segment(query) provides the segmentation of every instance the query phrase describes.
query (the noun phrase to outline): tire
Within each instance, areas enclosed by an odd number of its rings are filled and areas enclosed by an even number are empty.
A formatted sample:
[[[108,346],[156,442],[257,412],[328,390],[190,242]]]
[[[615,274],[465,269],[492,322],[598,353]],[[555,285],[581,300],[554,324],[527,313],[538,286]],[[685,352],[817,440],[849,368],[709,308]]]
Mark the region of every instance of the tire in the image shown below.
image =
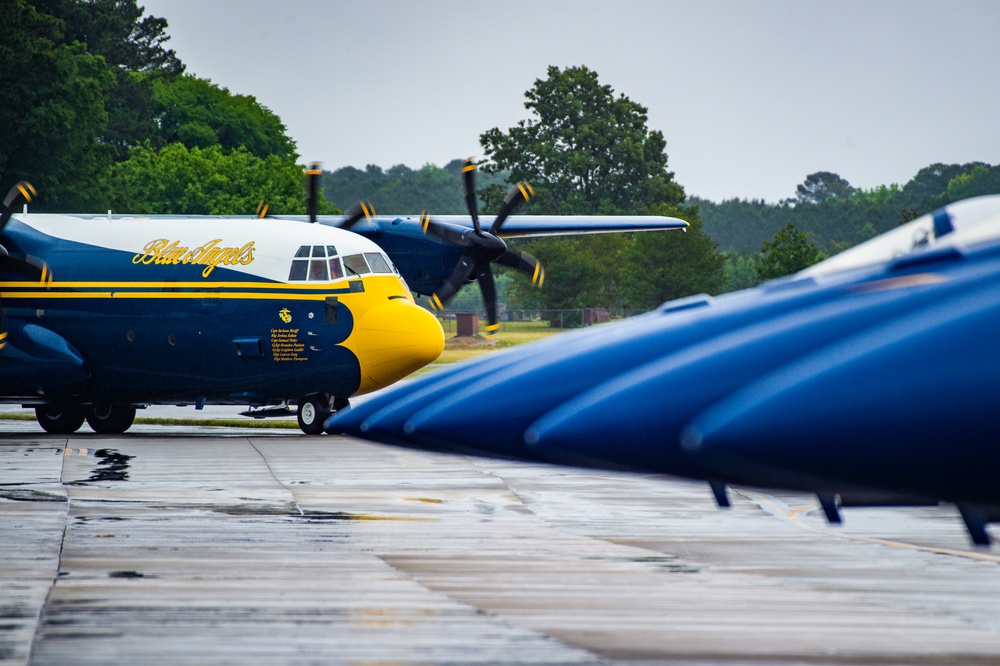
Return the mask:
[[[120,403],[99,403],[92,408],[85,418],[88,424],[97,434],[121,434],[127,431],[135,421],[136,409],[132,405]]]
[[[63,405],[49,404],[35,407],[36,420],[45,431],[52,434],[71,434],[77,431],[83,424],[86,415],[82,408]]]
[[[331,413],[328,405],[328,401],[313,397],[300,400],[297,418],[298,424],[303,433],[310,435],[317,435],[324,433],[324,423]]]

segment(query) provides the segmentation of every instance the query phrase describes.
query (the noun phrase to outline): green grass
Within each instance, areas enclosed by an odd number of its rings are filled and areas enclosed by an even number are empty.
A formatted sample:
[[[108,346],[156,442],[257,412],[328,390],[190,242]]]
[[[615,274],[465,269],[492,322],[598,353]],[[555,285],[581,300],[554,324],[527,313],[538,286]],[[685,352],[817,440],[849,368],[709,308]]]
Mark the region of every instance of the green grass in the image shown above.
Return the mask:
[[[134,424],[178,426],[205,426],[255,428],[266,429],[298,429],[297,421],[291,420],[270,420],[246,418],[242,419],[209,419],[187,418],[137,417]],[[24,412],[0,412],[0,420],[17,421],[36,421],[34,413]]]
[[[454,322],[449,322],[445,328],[446,346],[439,358],[432,364],[413,374],[417,375],[449,364],[463,361],[509,347],[539,340],[560,333],[562,329],[548,327],[547,322],[505,322],[491,340],[485,336],[485,323],[480,321],[479,335],[467,342],[455,337],[455,329]]]

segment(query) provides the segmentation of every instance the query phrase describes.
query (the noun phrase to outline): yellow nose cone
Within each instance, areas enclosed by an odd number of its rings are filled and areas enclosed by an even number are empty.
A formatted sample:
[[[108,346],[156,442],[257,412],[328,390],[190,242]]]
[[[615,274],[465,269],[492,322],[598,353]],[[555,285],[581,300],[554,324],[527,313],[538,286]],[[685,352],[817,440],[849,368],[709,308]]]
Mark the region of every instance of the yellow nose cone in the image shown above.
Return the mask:
[[[437,359],[444,347],[444,333],[437,319],[429,312],[406,299],[392,299],[375,307],[364,314],[351,337],[361,366],[361,385],[357,394],[369,392],[389,385]]]

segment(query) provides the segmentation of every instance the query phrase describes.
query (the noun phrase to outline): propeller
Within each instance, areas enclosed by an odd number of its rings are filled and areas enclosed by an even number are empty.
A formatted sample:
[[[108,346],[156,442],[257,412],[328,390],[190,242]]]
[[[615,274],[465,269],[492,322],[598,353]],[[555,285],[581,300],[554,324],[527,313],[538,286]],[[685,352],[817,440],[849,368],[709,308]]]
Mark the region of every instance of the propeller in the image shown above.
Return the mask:
[[[318,198],[319,184],[321,174],[321,163],[317,162],[312,162],[306,172],[307,178],[307,212],[311,223],[317,223]]]
[[[495,282],[491,266],[494,262],[513,268],[529,276],[534,284],[540,287],[544,279],[544,270],[540,262],[528,253],[508,248],[506,244],[498,235],[504,222],[520,203],[529,200],[534,193],[529,184],[520,182],[510,190],[488,231],[484,231],[480,225],[474,180],[477,167],[473,159],[469,157],[463,165],[462,178],[466,204],[473,223],[473,229],[461,228],[436,222],[425,212],[421,214],[420,222],[423,232],[445,243],[461,248],[461,257],[454,270],[440,289],[430,296],[431,307],[437,311],[466,284],[476,281],[479,285],[486,309],[488,322],[486,330],[488,336],[492,336],[498,330]]]
[[[261,219],[266,218],[270,207],[266,200],[262,199],[259,203],[256,212],[256,216]]]
[[[338,225],[342,229],[348,230],[363,217],[370,222],[375,215],[375,210],[371,203],[362,201],[356,203],[347,210],[345,220]]]
[[[316,223],[317,219],[319,183],[322,172],[320,162],[313,162],[307,171],[308,185],[308,193],[307,206],[310,222]],[[370,202],[361,201],[350,207],[345,213],[345,218],[337,227],[348,230],[352,227],[363,217],[371,222],[375,215],[375,209]]]
[[[12,257],[4,246],[0,243],[0,267],[20,273],[25,273],[31,278],[37,277],[40,282],[46,283],[51,281],[51,275],[46,264],[37,262],[30,259],[21,259]],[[37,195],[35,188],[26,181],[20,181],[9,191],[3,202],[3,207],[0,211],[0,236],[14,213],[19,204],[31,202]],[[8,338],[4,312],[0,303],[0,350],[6,346]]]
[[[15,211],[17,204],[22,202],[29,203],[37,194],[36,190],[31,184],[26,181],[20,181],[9,191],[3,202],[3,208],[0,212],[0,233],[2,233],[4,228]]]
[[[46,264],[29,257],[24,259],[12,257],[4,246],[0,243],[0,265],[6,269],[25,274],[31,279],[37,278],[42,282],[50,282],[52,278]],[[20,181],[10,190],[4,200],[0,214],[0,237],[19,205],[31,202],[37,195],[35,188],[26,181]]]
[[[307,213],[311,223],[317,223],[319,189],[322,172],[320,162],[312,162],[306,171],[307,181]],[[370,221],[375,217],[375,209],[371,203],[362,201],[355,204],[346,211],[344,220],[335,226],[349,231],[362,217]],[[266,218],[270,208],[266,201],[262,199],[258,205],[256,212],[258,218]]]

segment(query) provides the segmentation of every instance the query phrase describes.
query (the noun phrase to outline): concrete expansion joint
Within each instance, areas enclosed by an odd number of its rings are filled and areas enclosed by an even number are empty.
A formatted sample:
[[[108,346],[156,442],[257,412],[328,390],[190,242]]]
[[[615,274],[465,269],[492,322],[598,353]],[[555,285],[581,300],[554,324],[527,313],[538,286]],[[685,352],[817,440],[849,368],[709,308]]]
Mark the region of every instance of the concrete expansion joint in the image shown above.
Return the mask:
[[[267,469],[272,479],[286,491],[291,498],[291,502],[300,517],[305,516],[305,513],[299,505],[295,496],[289,487],[280,481],[274,473],[267,458],[263,454],[254,444],[252,440],[248,437],[247,442],[260,457]]]
[[[532,511],[525,501],[511,485],[499,473],[488,470],[483,470],[476,462],[476,461],[470,458],[470,460],[475,468],[485,475],[490,476],[500,481],[506,488],[521,504],[526,510],[530,511],[537,519],[537,515]]]
[[[40,631],[44,623],[46,610],[49,606],[55,587],[59,580],[62,569],[63,554],[65,546],[69,520],[71,513],[70,509],[72,500],[68,492],[64,504],[63,521],[58,555],[56,559],[56,567],[51,582],[48,587],[44,601],[39,609],[28,653],[27,663],[32,664]],[[64,487],[65,456],[61,456],[59,480]],[[64,451],[71,446],[67,438],[60,448]]]

